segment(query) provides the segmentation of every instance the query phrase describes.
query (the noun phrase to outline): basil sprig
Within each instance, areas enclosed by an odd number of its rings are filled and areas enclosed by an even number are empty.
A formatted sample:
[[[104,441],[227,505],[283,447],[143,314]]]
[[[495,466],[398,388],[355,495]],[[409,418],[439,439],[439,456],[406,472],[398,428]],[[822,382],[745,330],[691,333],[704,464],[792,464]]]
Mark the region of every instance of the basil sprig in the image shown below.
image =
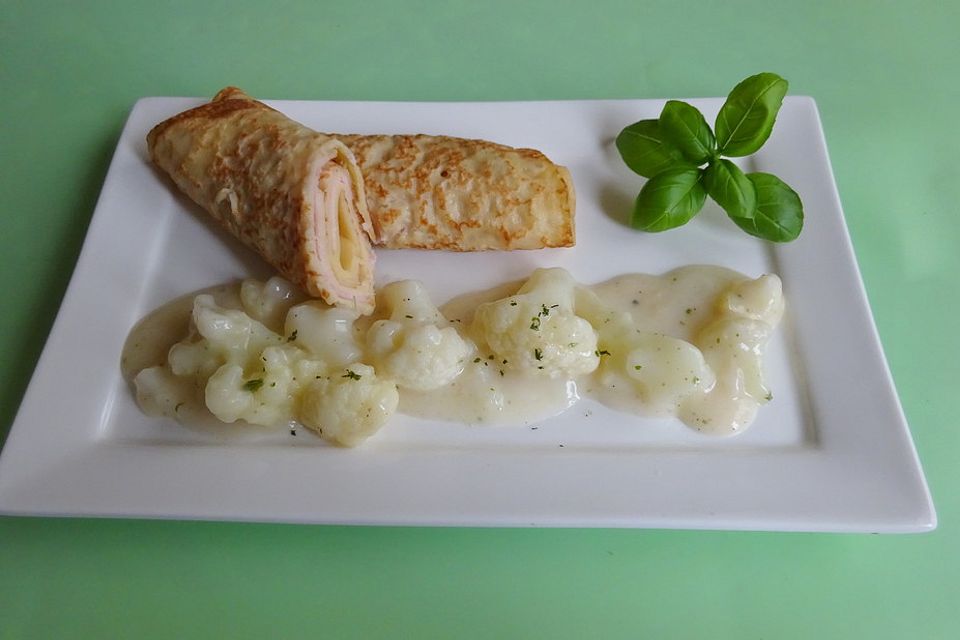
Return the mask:
[[[671,100],[666,103],[658,119],[643,120],[626,127],[617,137],[616,146],[628,168],[649,179],[637,197],[631,221],[633,227],[647,231],[662,231],[683,225],[699,213],[708,195],[722,207],[737,226],[751,235],[774,242],[790,242],[800,234],[803,224],[803,208],[799,196],[782,180],[768,173],[745,173],[727,157],[743,157],[758,151],[769,137],[788,87],[787,81],[774,73],[761,73],[743,80],[732,91],[719,111],[713,131],[698,109],[682,101]]]

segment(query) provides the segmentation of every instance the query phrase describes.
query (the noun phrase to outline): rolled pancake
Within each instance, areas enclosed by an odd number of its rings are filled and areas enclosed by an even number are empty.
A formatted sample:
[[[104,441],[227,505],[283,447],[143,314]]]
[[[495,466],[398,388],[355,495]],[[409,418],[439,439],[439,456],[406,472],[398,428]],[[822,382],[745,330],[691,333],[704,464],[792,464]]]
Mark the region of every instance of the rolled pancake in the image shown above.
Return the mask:
[[[575,243],[575,196],[571,177],[567,169],[553,163],[540,151],[513,148],[488,141],[424,135],[337,135],[354,153],[363,174],[368,203],[376,233],[376,244],[388,248],[416,248],[466,251],[528,249],[571,246]]]
[[[374,256],[370,241],[374,233],[367,206],[362,176],[350,150],[342,142],[303,126],[230,86],[217,94],[213,101],[175,116],[155,126],[146,137],[151,160],[169,175],[177,186],[241,241],[254,250],[285,277],[330,304],[353,308],[364,314],[374,308]]]
[[[552,162],[541,152],[530,149],[520,149],[481,140],[425,135],[352,135],[329,133],[325,134],[345,143],[357,158],[364,181],[368,207],[375,232],[374,243],[385,248],[445,249],[463,251],[530,249],[571,246],[575,243],[575,196],[572,179],[567,169]],[[266,108],[236,88],[227,88],[214,97],[214,102],[241,99]]]

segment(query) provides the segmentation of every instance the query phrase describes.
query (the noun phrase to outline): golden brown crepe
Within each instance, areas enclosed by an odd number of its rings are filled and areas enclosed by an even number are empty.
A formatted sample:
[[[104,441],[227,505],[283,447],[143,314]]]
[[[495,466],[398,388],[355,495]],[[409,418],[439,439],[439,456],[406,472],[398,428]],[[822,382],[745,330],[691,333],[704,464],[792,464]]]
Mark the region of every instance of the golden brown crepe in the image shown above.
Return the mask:
[[[374,307],[374,256],[370,241],[374,234],[366,203],[363,180],[352,153],[342,142],[314,131],[253,99],[231,86],[221,91],[211,102],[175,116],[157,125],[146,137],[151,158],[188,195],[231,232],[285,276],[311,294],[331,304],[353,308],[368,314]]]
[[[575,198],[572,180],[566,168],[554,164],[538,150],[513,148],[485,141],[426,135],[337,135],[354,152],[363,174],[368,203],[376,233],[376,244],[389,248],[445,249],[463,251],[529,249],[570,246],[575,242]]]
[[[364,314],[373,310],[373,256],[370,241],[387,248],[445,249],[463,251],[529,249],[574,245],[575,197],[570,173],[536,150],[513,148],[485,141],[426,135],[337,135],[318,133],[290,119],[234,87],[226,87],[209,103],[181,113],[157,125],[146,137],[151,158],[189,196],[290,280],[331,304],[354,307]]]

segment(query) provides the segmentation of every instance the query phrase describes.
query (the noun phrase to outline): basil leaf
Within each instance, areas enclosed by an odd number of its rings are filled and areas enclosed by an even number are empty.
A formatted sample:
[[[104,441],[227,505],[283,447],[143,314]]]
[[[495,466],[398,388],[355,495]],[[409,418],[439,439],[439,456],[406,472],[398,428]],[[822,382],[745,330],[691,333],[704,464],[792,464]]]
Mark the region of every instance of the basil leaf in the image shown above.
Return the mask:
[[[730,217],[739,218],[753,218],[757,203],[755,186],[740,169],[732,162],[726,159],[720,159],[711,162],[705,171],[704,182],[707,192],[727,213]]]
[[[683,158],[682,153],[664,140],[658,120],[642,120],[623,129],[616,139],[616,146],[621,156],[628,167],[635,172],[644,177],[651,178],[662,171],[681,163]]]
[[[715,130],[719,152],[724,155],[734,157],[750,155],[758,150],[768,139],[773,128],[776,117],[788,88],[788,82],[774,73],[762,73],[749,77],[741,82],[732,90],[717,116]]]
[[[772,174],[758,172],[747,174],[747,179],[754,185],[757,196],[757,205],[755,215],[751,218],[734,217],[733,220],[741,229],[754,236],[775,242],[786,242],[794,240],[802,231],[804,215],[801,199],[787,184]]]
[[[665,138],[679,150],[686,159],[698,165],[702,164],[712,157],[716,148],[714,134],[700,111],[691,105],[682,101],[670,100],[665,105],[659,118],[660,128]]]
[[[649,232],[662,231],[683,225],[699,212],[703,205],[707,194],[702,182],[703,173],[699,168],[686,166],[666,170],[656,175],[645,184],[637,197],[630,225]]]

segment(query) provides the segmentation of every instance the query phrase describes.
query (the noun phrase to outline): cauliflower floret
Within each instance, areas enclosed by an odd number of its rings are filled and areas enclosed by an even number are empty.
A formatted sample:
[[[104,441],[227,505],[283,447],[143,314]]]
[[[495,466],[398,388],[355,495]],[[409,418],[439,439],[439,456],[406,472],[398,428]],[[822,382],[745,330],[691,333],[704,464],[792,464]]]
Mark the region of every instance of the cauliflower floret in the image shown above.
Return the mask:
[[[390,320],[411,320],[417,323],[445,324],[447,321],[430,299],[428,294],[423,284],[417,281],[407,280],[390,283],[381,289],[379,295],[378,308],[388,309]]]
[[[575,281],[564,269],[538,269],[515,295],[479,306],[474,317],[475,328],[505,368],[534,371],[552,377],[566,376],[574,377],[594,371],[599,363],[596,332],[589,322],[574,313]]]
[[[286,319],[284,331],[288,341],[311,352],[312,355],[333,366],[340,366],[358,360],[362,354],[362,350],[356,339],[355,322],[360,316],[355,310],[329,307],[316,302],[308,302],[291,308]]]
[[[383,375],[394,379],[399,386],[421,391],[435,389],[448,384],[461,374],[472,351],[471,345],[462,339],[453,327],[440,328],[432,324],[412,326],[381,319],[372,326],[368,335],[368,343],[375,362]]]
[[[242,422],[273,427],[297,420],[333,442],[353,446],[373,434],[396,410],[399,398],[395,382],[377,378],[373,367],[359,362],[363,352],[356,339],[356,313],[311,303],[289,307],[293,295],[280,278],[263,285],[249,280],[241,286],[242,299],[221,305],[209,294],[195,296],[190,335],[168,351],[167,366],[144,369],[135,379],[139,404],[149,413],[184,419],[212,415],[224,423]],[[287,332],[283,335],[272,331],[264,322]],[[439,330],[434,325],[415,326],[419,329]],[[286,320],[276,315],[287,312]],[[233,306],[246,306],[246,311]]]
[[[720,297],[718,303],[718,310],[721,315],[731,315],[735,317],[760,321],[774,327],[779,323],[784,312],[785,303],[782,291],[782,283],[778,276],[770,274],[754,279],[749,279],[738,282],[730,286]]]
[[[204,389],[205,404],[220,421],[231,423],[241,419],[253,424],[269,426],[287,422],[298,387],[294,379],[293,365],[304,358],[306,352],[294,346],[243,311],[219,306],[211,295],[200,295],[195,298],[192,318],[196,332],[193,339],[174,345],[167,357],[171,372],[178,377],[191,378]]]
[[[581,291],[578,301],[583,312],[599,329],[598,350],[602,360],[595,376],[608,401],[613,404],[655,415],[671,415],[689,397],[706,393],[715,386],[716,377],[699,348],[686,341],[654,332],[642,331],[636,327],[630,313],[616,310],[604,305],[594,293]],[[629,390],[628,394],[621,393],[625,389]]]
[[[254,395],[255,390],[259,387],[255,380],[244,380],[243,369],[240,365],[224,364],[207,381],[205,399],[207,406],[214,415],[220,420],[227,423],[232,423],[249,413],[257,401]]]
[[[159,366],[144,368],[133,379],[138,403],[145,413],[156,416],[162,415],[178,419],[178,412],[180,407],[193,399],[195,390],[192,379],[175,376],[168,368]]]
[[[298,419],[304,425],[319,432],[324,438],[345,446],[356,446],[375,433],[396,410],[399,399],[396,384],[390,381],[378,379],[373,368],[361,363],[353,363],[329,375],[316,378],[306,386],[301,399]]]
[[[226,308],[217,304],[213,296],[205,294],[195,297],[192,314],[191,337],[172,346],[168,354],[168,361],[173,373],[179,376],[193,376],[205,379],[211,376],[219,367],[228,362],[245,366],[251,358],[259,356],[261,350],[267,346],[282,343],[282,338],[240,310]]]
[[[746,395],[761,403],[769,400],[772,394],[764,384],[762,366],[762,354],[772,332],[772,327],[764,321],[732,317],[721,317],[705,327],[698,337],[698,343],[702,345],[704,355],[726,387],[736,395]]]
[[[463,339],[453,326],[437,326],[446,322],[442,315],[430,301],[422,285],[410,280],[387,285],[381,293],[385,304],[390,313],[390,319],[377,320],[369,330],[367,336],[368,351],[379,372],[386,377],[393,378],[400,387],[423,391],[431,390],[447,385],[460,375],[474,350],[473,344]]]
[[[773,397],[763,380],[763,353],[775,327],[782,318],[785,304],[780,279],[774,275],[765,275],[753,280],[744,280],[733,284],[719,296],[716,305],[717,316],[699,332],[695,341],[703,351],[706,360],[716,373],[719,387],[734,399],[749,398],[761,405]],[[748,424],[748,420],[737,420],[742,424]]]
[[[207,378],[226,362],[222,354],[211,349],[208,341],[196,336],[192,339],[188,339],[173,345],[168,353],[168,361],[172,373],[178,376],[193,376],[199,378]]]
[[[265,348],[259,356],[260,366],[247,375],[241,365],[229,363],[222,366],[207,380],[205,395],[207,407],[221,421],[229,423],[242,419],[252,424],[273,426],[287,422],[293,410],[294,400],[299,391],[301,383],[295,374],[295,366],[302,370],[305,351],[286,345]],[[313,368],[322,367],[322,363],[314,363]]]
[[[280,277],[271,277],[265,284],[253,279],[243,280],[240,289],[240,298],[243,309],[246,313],[272,330],[278,332],[282,330],[284,318],[289,310],[302,296],[293,284]]]
[[[213,357],[222,357],[223,361],[235,363],[244,362],[252,355],[258,356],[265,348],[283,343],[285,339],[240,310],[224,308],[216,304],[211,295],[198,295],[195,300],[193,312],[193,322],[199,335],[205,338]]]
[[[610,361],[604,364],[618,368],[633,385],[636,392],[654,412],[673,413],[683,399],[693,394],[706,392],[715,385],[715,375],[704,359],[703,353],[693,345],[685,341],[657,334],[636,334],[635,339],[607,350],[611,353]]]

